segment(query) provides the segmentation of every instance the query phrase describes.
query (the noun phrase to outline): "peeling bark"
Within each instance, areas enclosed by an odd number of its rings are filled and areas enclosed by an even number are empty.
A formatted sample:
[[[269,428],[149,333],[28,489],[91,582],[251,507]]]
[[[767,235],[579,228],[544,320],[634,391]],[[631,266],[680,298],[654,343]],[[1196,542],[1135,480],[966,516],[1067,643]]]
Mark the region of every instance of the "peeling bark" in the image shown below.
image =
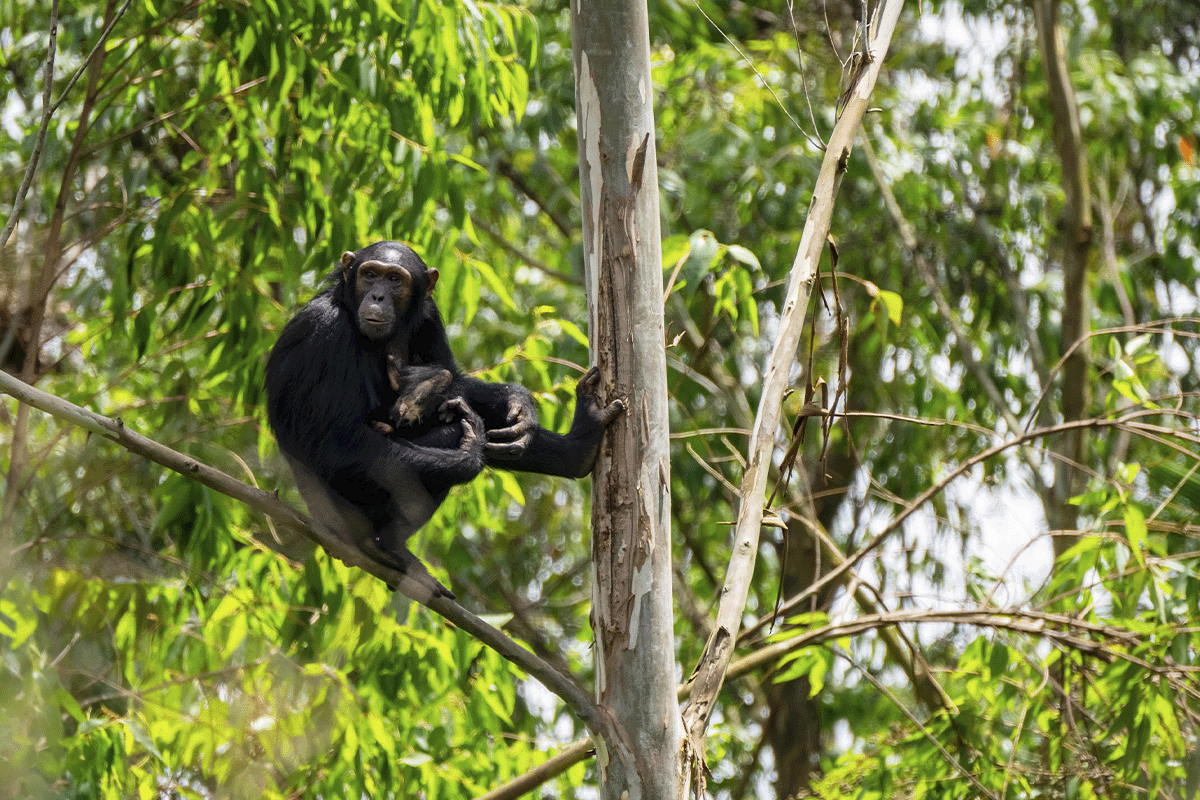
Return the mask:
[[[596,742],[602,796],[611,800],[675,799],[682,795],[680,756],[681,731],[675,687],[670,530],[670,477],[659,214],[647,14],[644,0],[609,0],[588,3],[575,0],[572,5],[572,32],[575,66],[584,256],[593,357],[612,396],[625,398],[628,411],[609,428],[594,472],[592,553],[594,570],[592,623],[595,639],[596,695],[601,707],[615,718],[621,736]]]

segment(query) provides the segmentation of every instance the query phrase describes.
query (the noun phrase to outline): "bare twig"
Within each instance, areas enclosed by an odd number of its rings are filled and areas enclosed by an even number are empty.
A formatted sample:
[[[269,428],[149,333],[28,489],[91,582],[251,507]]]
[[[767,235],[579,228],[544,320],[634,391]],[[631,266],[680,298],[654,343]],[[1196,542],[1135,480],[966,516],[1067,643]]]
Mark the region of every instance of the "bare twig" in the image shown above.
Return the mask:
[[[7,245],[9,239],[15,228],[23,210],[24,204],[41,156],[54,108],[50,102],[53,90],[56,53],[59,1],[52,0],[48,50],[44,72],[43,111],[33,150],[9,217],[0,236],[0,249]],[[13,330],[17,329],[14,323]]]
[[[982,463],[1011,448],[1020,446],[1035,439],[1082,432],[1088,429],[1118,428],[1138,425],[1137,418],[1151,414],[1162,414],[1160,410],[1134,409],[1118,416],[1107,418],[1095,418],[1064,423],[1023,433],[966,459],[935,484],[913,500],[881,530],[843,563],[785,602],[780,609],[780,613],[785,613],[824,588],[832,582],[841,580],[843,575],[876,549],[922,506],[945,489],[952,482],[965,474],[977,464]],[[746,632],[757,630],[769,623],[769,615],[748,628]],[[1175,430],[1168,433],[1179,435]]]
[[[912,226],[907,220],[883,174],[868,137],[862,138],[864,154],[889,211],[914,264],[934,301],[939,313],[950,326],[963,363],[991,400],[992,406],[1001,416],[1010,431],[1017,432],[1022,426],[990,374],[974,353],[972,338],[953,310],[927,259],[922,255]],[[1042,495],[1046,489],[1042,479],[1039,465],[1027,449],[1023,448],[1018,452],[1029,469],[1027,474],[1037,494]]]
[[[511,800],[522,796],[565,772],[569,768],[582,761],[594,753],[596,747],[589,738],[573,744],[533,769],[505,784],[481,796],[476,800]]]
[[[49,49],[46,66],[46,84],[43,95],[43,115],[32,155],[21,186],[13,205],[13,209],[3,231],[0,235],[0,248],[7,244],[23,209],[24,203],[41,155],[51,118],[68,96],[75,84],[88,68],[92,61],[103,49],[113,28],[129,7],[133,0],[126,0],[124,4],[108,22],[92,49],[68,82],[56,102],[50,103],[53,84],[53,70],[55,58],[59,1],[53,0],[52,4]]]
[[[796,635],[771,644],[730,663],[725,677],[734,679],[759,671],[794,651],[831,642],[843,638],[904,625],[921,624],[974,626],[1045,639],[1061,647],[1085,653],[1106,661],[1123,660],[1161,676],[1193,698],[1200,697],[1200,692],[1194,688],[1196,675],[1200,674],[1200,667],[1171,664],[1166,666],[1151,664],[1131,654],[1131,650],[1145,640],[1144,633],[1088,622],[1071,616],[1025,609],[907,609],[868,615],[799,631]],[[584,740],[571,745],[540,767],[483,796],[478,800],[499,800],[516,797],[555,777],[592,754],[591,740]],[[691,682],[677,687],[680,701],[690,697]],[[919,730],[922,724],[909,715]]]
[[[945,760],[949,764],[961,775],[974,785],[981,795],[997,800],[997,796],[988,790],[971,771],[967,770],[955,757],[950,754],[940,742],[921,721],[917,719],[911,710],[905,705],[884,685],[873,675],[848,656],[835,648],[834,652],[843,657],[870,683],[901,711],[921,734],[933,744]]]

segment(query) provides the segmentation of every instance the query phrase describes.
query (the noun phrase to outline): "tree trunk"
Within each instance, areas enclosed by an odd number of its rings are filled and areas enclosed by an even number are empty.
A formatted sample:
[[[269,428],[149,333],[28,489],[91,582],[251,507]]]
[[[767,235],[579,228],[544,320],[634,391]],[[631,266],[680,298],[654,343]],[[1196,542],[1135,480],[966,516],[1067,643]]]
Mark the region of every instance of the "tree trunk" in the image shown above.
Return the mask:
[[[1062,166],[1065,200],[1062,236],[1062,263],[1064,291],[1061,338],[1062,353],[1066,354],[1060,379],[1062,390],[1062,420],[1068,422],[1083,419],[1088,405],[1088,297],[1086,271],[1092,236],[1092,224],[1089,173],[1081,132],[1078,109],[1067,65],[1058,0],[1035,0],[1033,6],[1043,70],[1048,86],[1048,100],[1053,116],[1054,141]],[[1052,449],[1055,459],[1055,480],[1044,505],[1056,560],[1074,543],[1079,508],[1068,501],[1085,489],[1085,474],[1078,468],[1086,459],[1086,431],[1076,430],[1059,438]]]
[[[624,734],[622,742],[597,741],[602,798],[669,799],[681,797],[681,728],[675,689],[670,532],[670,474],[659,217],[647,12],[644,0],[575,0],[572,15],[585,269],[589,303],[590,333],[603,382],[628,404],[626,414],[610,427],[594,474],[592,536],[596,694],[600,705],[614,716]]]

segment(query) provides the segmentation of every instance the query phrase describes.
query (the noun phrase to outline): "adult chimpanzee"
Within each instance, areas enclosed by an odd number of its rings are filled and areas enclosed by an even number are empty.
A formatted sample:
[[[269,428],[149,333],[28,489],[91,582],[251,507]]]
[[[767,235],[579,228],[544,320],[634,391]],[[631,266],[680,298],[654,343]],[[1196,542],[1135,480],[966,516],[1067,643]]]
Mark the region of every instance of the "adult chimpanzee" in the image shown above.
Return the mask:
[[[453,486],[473,479],[484,465],[570,477],[582,477],[591,471],[604,428],[625,408],[620,400],[602,407],[597,396],[598,371],[591,370],[577,383],[575,419],[565,436],[541,429],[530,393],[517,384],[494,384],[463,375],[455,362],[432,292],[438,277],[410,248],[395,242],[379,242],[345,255],[323,290],[286,325],[267,362],[268,418],[313,518],[370,557],[401,571],[432,596],[450,595],[407,548],[405,540],[428,520]],[[452,376],[440,399],[440,423],[415,431],[398,428],[389,436],[380,432],[378,410],[397,406],[404,377],[437,382],[438,367]],[[395,372],[388,374],[389,355]]]

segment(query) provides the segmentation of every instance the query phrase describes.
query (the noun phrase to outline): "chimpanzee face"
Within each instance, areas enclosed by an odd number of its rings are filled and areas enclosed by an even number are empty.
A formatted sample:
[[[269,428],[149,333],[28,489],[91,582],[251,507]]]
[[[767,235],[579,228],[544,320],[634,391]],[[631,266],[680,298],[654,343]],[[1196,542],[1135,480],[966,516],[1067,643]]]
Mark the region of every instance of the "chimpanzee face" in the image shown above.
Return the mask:
[[[391,242],[379,242],[357,252],[345,252],[341,258],[343,281],[347,288],[351,307],[355,312],[358,329],[367,339],[377,342],[389,340],[406,323],[411,325],[421,311],[420,305],[431,291],[437,277],[437,271],[428,269],[410,248]]]

